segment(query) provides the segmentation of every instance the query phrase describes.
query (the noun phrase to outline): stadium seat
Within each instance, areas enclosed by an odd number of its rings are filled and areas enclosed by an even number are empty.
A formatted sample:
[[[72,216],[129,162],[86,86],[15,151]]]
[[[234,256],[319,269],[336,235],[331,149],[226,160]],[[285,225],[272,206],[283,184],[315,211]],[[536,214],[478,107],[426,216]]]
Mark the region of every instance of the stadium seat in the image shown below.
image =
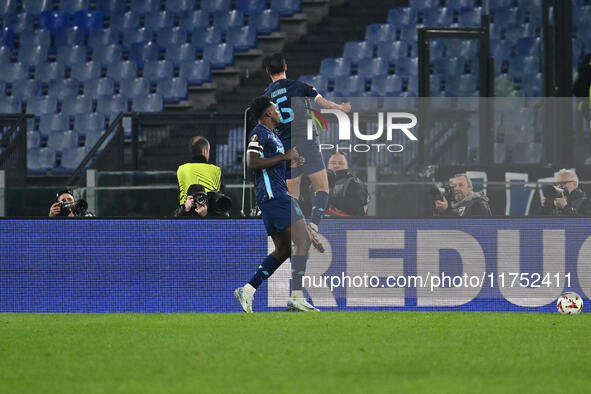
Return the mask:
[[[214,17],[214,23],[213,25],[221,31],[225,32],[230,29],[244,26],[245,22],[244,15],[240,10],[232,10],[225,12],[216,14]]]
[[[138,29],[140,26],[140,18],[138,14],[128,11],[129,12],[113,14],[111,17],[110,28],[115,29],[122,32],[134,29]]]
[[[222,43],[224,44],[210,45],[206,46],[203,53],[203,59],[209,61],[210,67],[214,69],[220,69],[234,65],[234,50],[232,46],[226,43]]]
[[[64,97],[80,94],[80,83],[77,79],[69,78],[65,79],[59,78],[54,81],[50,83],[48,91],[51,95],[61,101]]]
[[[526,97],[537,97],[542,96],[542,73],[538,73],[534,75],[536,76],[527,75],[521,79],[521,90],[524,91]]]
[[[389,24],[371,24],[367,26],[365,34],[365,42],[373,45],[377,45],[383,42],[390,42],[395,41],[397,33],[395,28]]]
[[[81,10],[76,12],[74,16],[74,26],[77,26],[82,29],[88,35],[92,30],[99,29],[103,29],[104,25],[103,15],[101,11],[91,10]]]
[[[67,149],[73,148],[79,146],[79,137],[77,133],[71,130],[65,131],[55,131],[48,134],[47,143],[47,147],[57,152],[61,152]]]
[[[15,83],[22,80],[26,79],[30,76],[28,70],[20,61],[15,63],[8,63],[0,65],[0,74],[5,82],[10,83]]]
[[[388,42],[378,43],[377,56],[387,60],[390,64],[394,64],[397,60],[403,57],[408,57],[408,53],[409,49],[407,44],[403,42],[397,41],[399,42]]]
[[[163,110],[164,104],[162,95],[155,93],[156,94],[142,95],[132,97],[132,111],[137,112],[159,112]]]
[[[196,59],[197,51],[196,47],[191,43],[187,43],[179,45],[172,45],[166,48],[166,60],[171,61],[174,66],[178,67],[182,63],[188,61],[192,61]]]
[[[124,47],[128,48],[137,43],[146,43],[152,40],[154,35],[152,31],[144,27],[136,29],[129,29],[122,32],[122,42]]]
[[[440,8],[429,8],[422,11],[423,17],[423,24],[426,26],[435,26],[448,27],[453,24],[454,17],[454,13],[451,9],[444,7]]]
[[[93,148],[96,144],[103,134],[103,130],[88,130],[83,134],[84,138],[84,145],[87,151]]]
[[[0,17],[2,17],[8,15],[16,14],[18,1],[16,0],[4,0],[0,1]]]
[[[93,48],[92,57],[93,61],[105,65],[122,60],[122,46],[114,44],[108,45],[98,45]]]
[[[415,8],[407,7],[395,7],[390,9],[387,18],[387,22],[395,27],[406,25],[416,25],[418,20],[417,19],[417,11]]]
[[[418,9],[425,9],[439,7],[441,6],[441,0],[410,0],[410,5]]]
[[[354,96],[358,96],[365,91],[365,81],[363,77],[356,75],[352,76],[344,76],[336,78],[334,88],[335,94],[343,97]]]
[[[114,28],[106,28],[104,29],[97,29],[90,31],[88,41],[89,47],[93,48],[101,46],[114,45],[118,45],[120,42],[120,38],[119,31]]]
[[[222,42],[222,31],[216,27],[212,26],[201,30],[193,31],[192,38],[192,42],[193,46],[197,49],[204,50],[206,46],[210,45],[219,44]]]
[[[39,148],[41,144],[41,137],[39,132],[37,131],[29,130],[31,131],[27,131],[27,140],[26,145],[27,149],[35,148]]]
[[[256,29],[251,26],[246,26],[238,28],[233,28],[229,29],[226,35],[227,43],[232,45],[235,51],[247,51],[257,47],[257,40]]]
[[[112,95],[100,96],[97,101],[97,113],[102,113],[108,119],[112,120],[121,112],[128,112],[128,100],[125,96],[119,95]]]
[[[24,31],[20,36],[20,48],[26,47],[39,46],[43,46],[47,48],[51,45],[51,35],[49,30],[41,29],[32,30]]]
[[[164,103],[168,104],[172,103],[176,103],[180,101],[188,98],[188,84],[186,79],[182,77],[176,77],[174,78],[166,78],[158,80],[157,85],[157,93],[163,96]]]
[[[357,74],[362,77],[369,81],[375,76],[384,75],[388,74],[389,69],[388,62],[384,59],[379,57],[377,58],[371,58],[363,59],[360,61]]]
[[[465,69],[465,61],[463,58],[455,57],[449,57],[447,58],[442,58],[436,59],[433,63],[433,69],[435,73],[443,75],[459,75],[464,73]]]
[[[82,10],[88,10],[90,7],[90,1],[88,0],[60,0],[60,9],[69,13],[72,14]]]
[[[512,75],[516,76],[520,76],[522,75],[527,76],[536,75],[540,70],[540,60],[538,57],[532,56],[523,57],[519,56],[514,56],[509,59],[509,71]]]
[[[33,25],[35,18],[35,16],[31,14],[23,12],[19,12],[21,13],[7,15],[3,17],[4,26],[12,30],[16,34],[21,35],[21,41],[22,39],[22,33],[25,31],[30,30]]]
[[[90,61],[86,62],[75,63],[71,67],[71,77],[80,81],[86,81],[91,79],[95,79],[100,77],[102,72],[102,67],[99,61]]]
[[[69,116],[63,113],[51,113],[40,116],[39,125],[39,131],[42,135],[47,136],[52,132],[59,131],[63,131],[70,130],[70,121]]]
[[[211,74],[210,65],[208,61],[202,60],[195,60],[193,61],[184,62],[180,64],[179,76],[186,79],[189,84],[193,86],[200,85],[206,82],[209,82],[211,78]]]
[[[523,24],[525,19],[523,9],[520,7],[491,7],[491,17],[495,24],[503,27],[513,25],[519,25]]]
[[[88,131],[98,131],[103,132],[106,128],[106,120],[104,115],[100,113],[87,113],[85,114],[79,114],[75,116],[74,125],[75,129],[85,133]]]
[[[64,28],[69,26],[70,13],[60,10],[49,10],[41,13],[39,20],[39,27],[50,31],[52,35],[55,34],[58,29]]]
[[[160,8],[160,0],[131,0],[131,12],[139,14],[146,14],[158,12]]]
[[[74,46],[63,46],[58,48],[56,60],[61,63],[68,65],[75,64],[73,63],[83,62],[87,60],[87,51],[85,46],[81,45],[76,45]]]
[[[9,28],[5,27],[6,28],[0,28],[0,46],[5,46],[11,48],[15,47],[14,46],[14,35],[13,31]]]
[[[416,42],[418,39],[418,33],[417,26],[413,25],[404,25],[398,28],[400,36],[400,41],[407,42]]]
[[[258,34],[269,34],[280,31],[280,19],[279,14],[275,11],[271,9],[267,9],[260,13],[255,15],[252,15],[251,18],[254,18],[254,23],[249,24],[255,26]]]
[[[128,96],[133,96],[146,95],[150,93],[151,89],[150,81],[148,79],[141,77],[136,78],[128,79],[121,80],[119,84],[119,91],[123,93]]]
[[[195,8],[195,0],[166,0],[166,10],[181,15],[183,15],[194,10]]]
[[[506,210],[505,212],[506,216],[520,216],[527,215],[535,190],[533,188],[530,190],[526,189],[525,185],[528,181],[528,173],[521,173],[505,172],[505,182],[509,183],[509,187],[506,188]]]
[[[320,94],[325,93],[328,89],[328,80],[325,76],[321,75],[303,75],[297,80],[308,84],[315,88]]]
[[[13,114],[22,112],[22,101],[15,97],[4,97],[0,102],[0,113],[7,114]]]
[[[54,150],[50,148],[45,147],[43,148],[32,148],[27,150],[27,169],[29,173],[44,173],[54,168],[56,160],[56,155]]]
[[[447,48],[447,57],[453,57],[457,56],[465,58],[472,59],[477,58],[479,49],[479,44],[477,40],[464,40],[454,39],[449,41]]]
[[[12,95],[21,99],[26,100],[32,97],[40,96],[42,92],[42,84],[39,80],[33,79],[27,79],[20,82],[12,85]]]
[[[121,14],[125,12],[126,4],[127,6],[127,1],[115,0],[95,0],[96,5],[96,9],[101,11],[105,17],[109,17],[113,14]]]
[[[157,61],[159,58],[159,47],[155,41],[151,41],[144,43],[138,43],[132,44],[130,50],[129,55],[129,59],[137,63],[138,67],[142,68],[145,61]]]
[[[405,88],[406,86],[406,93],[411,94],[411,97],[415,97],[418,96],[418,89],[419,91],[418,82],[418,77],[413,75],[411,75],[403,79],[406,81]]]
[[[349,59],[343,58],[326,58],[322,60],[320,70],[320,74],[326,76],[330,80],[334,81],[334,79],[342,76],[351,75],[351,63]]]
[[[25,67],[38,64],[48,62],[47,53],[47,47],[41,46],[33,46],[20,49],[18,55],[18,61],[22,63]]]
[[[193,11],[189,11],[188,13],[183,13],[180,17],[180,26],[188,30],[188,31],[204,29],[208,27],[210,23],[210,17],[208,13],[201,10],[197,10]]]
[[[250,16],[259,14],[263,12],[267,7],[266,0],[236,0],[236,9],[244,13],[244,15]]]
[[[458,14],[458,22],[460,26],[465,27],[471,27],[480,26],[481,22],[482,8],[480,7],[467,7],[461,9]]]
[[[352,65],[357,65],[361,59],[369,58],[373,57],[373,45],[364,41],[351,41],[345,43],[342,57],[350,59]]]
[[[418,76],[418,58],[400,58],[395,64],[395,74],[403,76]]]
[[[147,15],[144,22],[145,26],[149,26],[150,30],[156,31],[160,30],[164,28],[169,28],[173,27],[174,23],[175,23],[173,14],[169,12],[164,10]]]
[[[516,54],[523,57],[532,56],[540,56],[541,51],[540,38],[536,37],[526,37],[518,39],[515,49]]]
[[[55,35],[55,47],[64,46],[85,45],[85,39],[86,39],[84,30],[76,26],[73,27],[58,29]]]
[[[436,94],[442,92],[442,81],[439,75],[431,74],[430,77],[430,91],[433,95],[434,92]]]
[[[91,79],[84,83],[84,95],[91,97],[95,97],[114,94],[115,90],[115,85],[114,80],[108,77],[103,78]]]
[[[292,16],[296,13],[300,13],[302,11],[301,4],[301,0],[271,0],[271,4],[270,8],[276,11],[283,17],[288,17]]]
[[[173,73],[173,62],[166,60],[161,60],[155,61],[144,62],[143,77],[151,81],[155,81],[164,78],[168,78],[172,77]]]
[[[231,7],[231,0],[208,0],[210,1],[201,2],[201,8],[202,10],[211,14],[228,11]]]
[[[475,75],[471,74],[466,74],[462,75],[448,76],[446,83],[446,91],[456,96],[461,97],[469,97],[474,95],[478,88],[478,81]]]
[[[6,84],[5,82],[0,80],[0,98],[4,98],[6,95]]]
[[[76,170],[82,161],[88,153],[88,147],[75,147],[68,149],[64,149],[61,156],[60,166],[53,170],[68,172],[72,172]]]
[[[61,107],[63,113],[73,115],[87,113],[92,111],[92,98],[88,96],[84,95],[78,95],[76,96],[68,96],[64,98],[62,104],[62,109]]]
[[[160,29],[157,33],[157,41],[158,45],[162,48],[167,48],[171,45],[179,45],[187,42],[188,38],[188,34],[186,30],[179,26],[174,26],[176,27]]]
[[[135,78],[137,75],[137,64],[133,61],[126,60],[128,61],[112,62],[107,68],[107,76],[112,78],[116,81],[120,81],[126,79]]]
[[[22,0],[22,8],[24,12],[30,13],[35,15],[39,15],[44,11],[51,10],[53,7],[53,0]]]

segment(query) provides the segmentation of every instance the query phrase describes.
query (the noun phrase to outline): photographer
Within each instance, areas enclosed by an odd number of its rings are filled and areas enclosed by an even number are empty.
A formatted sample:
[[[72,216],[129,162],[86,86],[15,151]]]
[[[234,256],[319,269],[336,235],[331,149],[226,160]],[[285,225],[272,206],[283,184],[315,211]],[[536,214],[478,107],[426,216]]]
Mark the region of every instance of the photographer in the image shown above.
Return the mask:
[[[561,169],[557,175],[555,185],[548,185],[543,187],[542,205],[540,214],[547,216],[591,216],[591,202],[583,191],[578,188],[579,181],[575,172],[571,170]]]
[[[197,218],[204,217],[229,217],[231,206],[231,199],[227,196],[221,193],[213,191],[213,192],[206,193],[204,186],[199,184],[192,184],[188,189],[184,204],[179,206],[174,213],[174,217],[193,217]]]
[[[438,213],[446,216],[469,217],[492,216],[489,205],[487,196],[482,193],[474,192],[472,184],[467,174],[464,173],[455,175],[452,185],[453,187],[453,201],[448,202],[444,194],[440,194],[438,198],[434,202],[435,209]]]
[[[49,217],[79,217],[94,216],[89,212],[87,211],[88,205],[84,199],[75,200],[72,190],[64,190],[56,193],[56,201],[50,206]]]

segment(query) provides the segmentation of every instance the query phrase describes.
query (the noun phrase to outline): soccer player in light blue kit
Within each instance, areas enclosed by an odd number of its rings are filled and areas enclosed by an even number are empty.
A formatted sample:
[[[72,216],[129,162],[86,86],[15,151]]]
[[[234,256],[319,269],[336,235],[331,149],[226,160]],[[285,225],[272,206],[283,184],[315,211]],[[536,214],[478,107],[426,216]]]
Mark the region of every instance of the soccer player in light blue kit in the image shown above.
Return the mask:
[[[288,310],[317,311],[303,296],[302,279],[305,272],[311,242],[306,227],[306,223],[298,203],[289,194],[285,180],[286,163],[293,162],[301,165],[301,159],[294,148],[285,152],[284,147],[274,130],[281,120],[276,106],[266,95],[255,99],[250,107],[250,113],[259,122],[250,133],[247,151],[247,164],[249,169],[255,171],[254,181],[256,201],[261,212],[267,233],[274,242],[275,250],[265,258],[250,281],[242,287],[235,289],[234,294],[245,312],[252,313],[252,303],[255,291],[264,281],[269,278],[284,261],[291,257],[292,269],[292,292],[287,304]],[[295,251],[292,255],[292,239],[295,244]]]
[[[319,239],[318,226],[328,205],[329,187],[327,174],[323,158],[316,138],[309,142],[305,137],[305,130],[292,130],[291,126],[294,116],[291,99],[297,97],[313,99],[319,106],[325,109],[335,109],[350,113],[351,109],[350,103],[337,104],[322,97],[315,88],[308,84],[298,81],[286,79],[287,66],[284,57],[279,52],[265,58],[264,63],[267,73],[271,79],[271,83],[264,92],[277,105],[280,115],[280,123],[277,128],[279,137],[285,148],[290,150],[293,145],[305,159],[305,163],[297,168],[287,169],[287,183],[290,194],[297,200],[299,196],[301,178],[302,174],[307,175],[313,186],[315,193],[310,223],[308,225],[308,230],[314,247],[320,252],[324,252],[324,248]]]

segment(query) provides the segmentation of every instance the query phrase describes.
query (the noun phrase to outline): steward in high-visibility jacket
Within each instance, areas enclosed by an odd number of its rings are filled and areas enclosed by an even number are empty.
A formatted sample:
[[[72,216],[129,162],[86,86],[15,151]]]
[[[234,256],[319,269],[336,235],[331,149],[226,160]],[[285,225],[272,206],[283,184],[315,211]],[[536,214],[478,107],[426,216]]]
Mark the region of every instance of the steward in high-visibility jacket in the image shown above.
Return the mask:
[[[215,191],[220,191],[221,185],[221,168],[212,164],[208,163],[210,146],[208,141],[203,137],[194,137],[191,141],[191,149],[193,156],[191,162],[186,163],[178,167],[177,175],[179,190],[179,204],[184,205],[189,186],[196,184],[200,184],[204,186],[206,192]]]

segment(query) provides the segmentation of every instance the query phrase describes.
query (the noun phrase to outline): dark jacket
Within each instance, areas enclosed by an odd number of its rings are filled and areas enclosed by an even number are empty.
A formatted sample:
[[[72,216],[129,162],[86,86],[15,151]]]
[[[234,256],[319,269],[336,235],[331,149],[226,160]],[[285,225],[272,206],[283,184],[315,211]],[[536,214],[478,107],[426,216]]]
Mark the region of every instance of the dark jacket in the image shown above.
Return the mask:
[[[329,213],[331,213],[331,208],[337,208],[332,210],[332,214],[343,216],[338,212],[342,212],[347,215],[356,216],[364,216],[366,213],[366,206],[368,202],[368,193],[366,184],[353,173],[349,170],[332,171],[328,170],[327,173],[330,187],[329,204]]]
[[[550,200],[546,205],[541,207],[540,214],[546,216],[591,216],[591,201],[582,190],[576,189],[567,195],[567,205],[562,209],[556,207]]]
[[[488,197],[482,193],[478,192],[473,192],[469,194],[462,200],[458,202],[451,202],[444,214],[445,216],[468,217],[481,217],[492,216],[489,205]]]
[[[184,205],[180,205],[174,212],[174,217],[186,217],[203,218],[194,210],[196,209],[192,209],[187,212]],[[209,216],[209,214],[205,216]]]

